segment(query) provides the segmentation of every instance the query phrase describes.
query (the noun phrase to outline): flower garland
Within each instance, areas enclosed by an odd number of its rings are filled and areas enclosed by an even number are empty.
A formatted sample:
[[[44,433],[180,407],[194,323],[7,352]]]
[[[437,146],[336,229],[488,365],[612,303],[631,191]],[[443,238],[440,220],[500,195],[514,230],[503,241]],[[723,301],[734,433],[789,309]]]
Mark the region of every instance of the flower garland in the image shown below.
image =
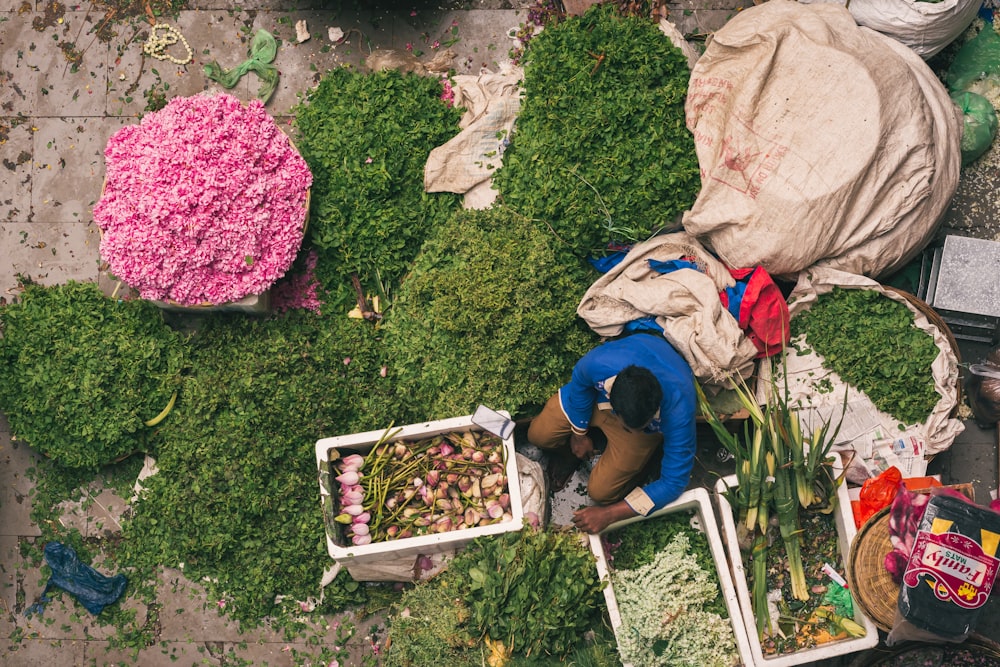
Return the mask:
[[[168,24],[156,24],[151,27],[148,39],[143,46],[143,53],[159,60],[168,61],[177,65],[186,65],[193,61],[193,52],[189,44],[178,29]],[[167,48],[179,42],[186,50],[187,54],[184,59],[177,58],[166,53]]]
[[[94,210],[95,222],[102,232],[101,255],[113,274],[137,290],[143,299],[172,301],[184,305],[221,304],[264,292],[289,269],[302,243],[307,212],[307,195],[313,179],[308,166],[257,99],[245,104],[227,94],[173,98],[162,110],[145,116],[139,125],[124,126],[111,137],[105,150],[107,170],[105,190]]]
[[[639,667],[730,667],[739,661],[732,629],[728,621],[700,608],[703,602],[714,599],[718,594],[718,583],[700,566],[692,555],[689,539],[684,533],[679,533],[648,563],[629,570],[617,569],[612,572],[612,583],[623,621],[616,631],[621,660]]]

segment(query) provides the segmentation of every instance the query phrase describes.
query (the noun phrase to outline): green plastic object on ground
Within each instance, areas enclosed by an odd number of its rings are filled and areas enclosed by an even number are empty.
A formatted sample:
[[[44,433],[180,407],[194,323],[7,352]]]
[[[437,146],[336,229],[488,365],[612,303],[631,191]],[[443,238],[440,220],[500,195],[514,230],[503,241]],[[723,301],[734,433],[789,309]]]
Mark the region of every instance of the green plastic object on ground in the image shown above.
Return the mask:
[[[978,94],[966,91],[952,92],[950,97],[962,110],[964,122],[964,128],[961,141],[961,154],[963,166],[969,165],[979,158],[985,151],[989,149],[997,133],[998,127],[998,120],[995,108],[989,100]]]
[[[250,71],[256,72],[263,82],[256,96],[266,104],[276,88],[279,75],[277,67],[272,64],[276,57],[277,51],[277,43],[274,37],[265,30],[258,30],[254,35],[249,52],[249,58],[233,69],[224,70],[215,60],[204,66],[205,75],[210,79],[215,81],[227,89],[235,87],[240,79]]]
[[[956,55],[945,75],[945,81],[950,91],[966,91],[981,78],[1000,76],[1000,36],[991,22],[987,22],[978,34],[963,45]]]

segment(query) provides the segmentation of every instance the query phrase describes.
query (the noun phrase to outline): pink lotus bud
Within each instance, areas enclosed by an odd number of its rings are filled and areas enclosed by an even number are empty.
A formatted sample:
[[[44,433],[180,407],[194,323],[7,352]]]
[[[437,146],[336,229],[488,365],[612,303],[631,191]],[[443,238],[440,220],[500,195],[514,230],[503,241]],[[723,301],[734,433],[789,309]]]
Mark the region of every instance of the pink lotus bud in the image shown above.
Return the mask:
[[[352,454],[342,459],[342,463],[341,468],[343,472],[356,471],[360,470],[364,462],[364,457],[358,454]]]
[[[343,508],[343,512],[353,517],[359,515],[364,512],[363,506],[359,504],[352,504],[354,505],[349,505]]]
[[[354,535],[351,540],[353,545],[358,546],[363,546],[371,543],[372,539],[370,535]]]
[[[419,527],[425,527],[431,525],[431,520],[426,516],[420,516],[413,520],[413,525]]]
[[[365,523],[354,523],[351,529],[354,535],[369,535],[369,526]]]
[[[503,516],[504,512],[503,508],[500,506],[499,502],[493,501],[487,503],[487,512],[491,519],[497,519]]]
[[[504,472],[504,468],[502,466],[498,465],[494,465],[492,466],[491,467],[491,472],[496,474],[500,474]]]
[[[512,521],[513,517],[511,513],[509,512],[504,512],[501,518],[501,522],[505,522]]]
[[[414,477],[412,481],[412,485],[416,488],[420,488],[422,485],[423,487],[424,481],[419,477]]]
[[[363,501],[364,493],[360,491],[351,491],[346,493],[341,494],[341,500],[342,504],[347,505],[359,504]]]
[[[393,510],[398,505],[398,501],[397,497],[393,497],[386,500],[385,505],[386,509]]]
[[[402,442],[400,442],[395,444],[394,449],[394,457],[401,459],[405,457],[409,450]]]
[[[402,514],[404,518],[410,518],[420,513],[420,510],[412,507],[408,507],[403,510]]]
[[[448,473],[446,476],[446,481],[450,484],[454,484],[458,482],[459,476],[457,473]]]
[[[337,482],[343,485],[357,485],[363,475],[355,471],[349,471],[343,473],[335,478]]]
[[[472,485],[471,479],[467,476],[462,476],[458,482],[458,486],[459,490],[463,493],[469,493],[471,489]]]
[[[441,456],[448,457],[452,455],[455,451],[454,447],[447,443],[442,443],[439,448],[439,452]]]
[[[440,499],[435,501],[434,506],[436,509],[444,511],[450,511],[452,508],[452,503],[448,500]]]
[[[494,464],[498,464],[502,463],[502,456],[499,451],[494,450],[487,458],[487,462]]]
[[[354,517],[352,523],[356,525],[359,524],[365,524],[369,523],[372,515],[368,512],[362,512],[362,513]]]
[[[432,456],[436,456],[439,454],[440,450],[440,446],[430,446],[426,451],[427,455]]]
[[[411,528],[406,528],[399,532],[397,536],[398,539],[404,539],[409,538],[414,536],[414,532]]]
[[[386,533],[389,538],[394,538],[400,533],[400,529],[398,525],[391,525],[386,529]]]
[[[469,526],[474,526],[480,519],[482,515],[477,511],[471,507],[466,509],[464,515],[464,519],[465,523]]]
[[[541,521],[539,515],[535,512],[529,511],[524,513],[524,518],[533,529],[539,529],[541,525]]]
[[[380,370],[380,376],[383,378],[387,377],[387,375],[388,369],[386,365],[383,365]]]
[[[451,531],[452,527],[452,520],[450,516],[445,516],[435,521],[434,526],[434,530],[439,533]]]
[[[499,503],[502,508],[506,510],[510,508],[510,495],[506,493],[499,495]]]
[[[462,458],[466,460],[472,460],[473,455],[475,450],[467,447],[462,449]]]
[[[485,462],[486,458],[482,451],[474,451],[472,454],[471,459],[473,462],[480,463]]]
[[[436,470],[431,470],[426,474],[425,479],[426,483],[432,487],[438,486],[440,479],[440,473]]]

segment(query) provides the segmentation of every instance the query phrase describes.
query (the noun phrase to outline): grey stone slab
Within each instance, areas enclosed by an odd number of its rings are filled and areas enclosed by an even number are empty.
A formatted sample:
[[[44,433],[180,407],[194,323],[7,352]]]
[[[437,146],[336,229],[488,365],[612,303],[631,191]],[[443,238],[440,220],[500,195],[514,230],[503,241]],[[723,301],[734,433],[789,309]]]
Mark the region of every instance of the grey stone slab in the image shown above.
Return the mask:
[[[21,561],[18,536],[0,535],[0,617],[6,616],[13,619],[18,606],[17,594],[18,586],[19,568]]]
[[[9,433],[0,433],[0,535],[9,536],[40,536],[40,530],[30,519],[31,505],[30,494],[35,485],[28,477],[27,470],[37,464],[40,456],[23,443],[12,442]]]
[[[122,667],[127,665],[141,667],[185,667],[193,665],[216,665],[221,664],[207,647],[205,642],[180,641],[169,639],[164,639],[151,646],[143,647],[136,650],[112,646],[108,641],[90,641],[85,643],[85,665],[99,667]]]
[[[234,11],[182,11],[176,18],[164,21],[179,30],[191,49],[192,61],[184,66],[145,55],[142,48],[149,38],[149,25],[140,24],[121,31],[112,44],[109,53],[109,93],[107,99],[107,111],[108,115],[138,117],[156,107],[150,103],[154,98],[167,99],[177,96],[189,96],[205,92],[226,92],[245,100],[249,98],[252,74],[243,77],[235,88],[227,90],[204,75],[203,66],[216,59],[221,67],[229,69],[237,66],[247,58],[248,36],[252,20],[247,13]],[[183,61],[188,52],[179,45],[175,45],[167,53]]]
[[[93,17],[90,13],[77,11],[65,13],[47,25],[43,22],[34,21],[29,32],[22,32],[23,62],[37,74],[32,78],[34,92],[31,116],[73,115],[78,116],[103,115],[107,88],[107,46],[88,33]],[[37,20],[49,15],[35,12],[34,16]]]
[[[936,284],[933,293],[933,307],[951,311],[996,317],[1000,316],[1000,242],[961,236],[947,236],[944,242]]]
[[[57,117],[36,119],[34,136],[32,186],[32,222],[59,223],[85,223],[91,221],[92,209],[100,196],[105,172],[104,150],[111,135],[126,123],[123,119],[111,118]]]
[[[60,504],[60,523],[68,528],[75,528],[85,537],[107,537],[121,532],[121,520],[128,503],[111,490],[100,488],[94,483],[82,498],[77,500],[67,500]]]
[[[32,124],[28,119],[7,118],[0,120],[0,183],[0,219],[8,221],[28,221],[31,216],[31,174],[33,149]],[[0,83],[0,96],[8,87]]]
[[[267,629],[255,631],[253,638],[241,633],[237,623],[221,613],[225,602],[208,598],[203,588],[198,584],[188,581],[177,569],[167,569],[160,578],[157,597],[161,605],[160,617],[161,635],[166,638],[196,642],[211,641],[225,641],[238,643],[244,641],[250,641],[258,637],[268,641],[277,641],[280,637]]]
[[[526,12],[519,10],[484,10],[475,12],[452,11],[423,11],[412,17],[396,17],[392,48],[405,49],[412,45],[414,55],[421,51],[420,60],[424,62],[443,50],[449,50],[455,54],[451,65],[457,74],[476,74],[483,68],[498,71],[500,61],[509,61],[515,43],[509,33],[514,32],[526,19]]]
[[[2,16],[7,20],[0,21],[0,85],[0,111],[4,116],[29,115],[33,114],[36,104],[37,82],[39,78],[39,70],[33,62],[31,46],[39,35],[31,27],[32,13],[19,14],[11,13]]]
[[[722,27],[736,14],[736,10],[730,9],[688,9],[671,12],[668,18],[686,38],[691,39],[703,38],[713,33]]]
[[[57,665],[77,666],[84,664],[84,647],[86,642],[80,641],[72,641],[37,639],[28,638],[15,642],[6,642],[0,643],[0,664],[9,665],[13,667],[50,667]]]
[[[17,274],[25,275],[42,284],[48,285],[61,284],[71,280],[82,282],[98,280],[99,238],[96,228],[91,223],[38,223],[0,224],[0,245],[4,250],[4,261],[0,266],[0,296],[9,297],[17,293],[18,282]]]

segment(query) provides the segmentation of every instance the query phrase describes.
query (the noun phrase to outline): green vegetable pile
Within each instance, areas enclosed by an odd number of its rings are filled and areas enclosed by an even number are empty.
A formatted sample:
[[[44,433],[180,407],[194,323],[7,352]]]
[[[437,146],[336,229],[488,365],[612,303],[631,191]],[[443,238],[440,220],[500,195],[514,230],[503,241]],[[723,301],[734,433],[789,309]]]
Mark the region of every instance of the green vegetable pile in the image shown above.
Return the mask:
[[[156,431],[145,424],[162,415],[180,384],[185,361],[184,339],[165,324],[158,308],[146,301],[117,301],[105,297],[96,284],[70,282],[60,286],[46,287],[28,282],[18,300],[0,308],[0,407],[9,418],[12,434],[65,467],[90,469],[153,446]]]
[[[183,565],[187,577],[196,582],[204,576],[213,599],[228,599],[226,613],[251,628],[275,610],[275,595],[286,595],[302,601],[313,595],[328,561],[316,477],[315,442],[318,435],[359,432],[400,417],[392,404],[389,381],[379,375],[382,362],[376,331],[367,323],[341,317],[327,320],[299,311],[283,317],[263,320],[221,315],[211,319],[192,341],[192,373],[183,383],[183,400],[165,425],[157,460],[159,472],[143,481],[147,490],[134,506],[135,515],[125,523],[120,555],[123,564],[148,572],[158,565]]]
[[[354,293],[350,291],[350,273],[357,273],[366,291],[374,294],[391,290],[413,262],[427,232],[436,228],[460,204],[458,195],[424,193],[423,171],[429,152],[457,134],[460,111],[449,107],[441,100],[442,84],[434,78],[389,71],[367,74],[341,67],[326,74],[304,103],[294,109],[299,148],[314,177],[308,234],[309,242],[320,251],[317,277],[331,293],[327,298],[340,306],[354,301]]]
[[[924,423],[942,397],[935,390],[932,364],[940,352],[931,335],[915,326],[913,313],[908,307],[873,290],[836,288],[820,297],[812,306],[791,320],[792,338],[805,335],[806,344],[823,358],[824,367],[837,373],[844,381],[866,394],[878,409],[907,425]]]
[[[526,216],[539,219],[580,256],[602,250],[609,241],[636,242],[671,224],[676,216],[692,206],[700,187],[699,170],[692,136],[685,126],[684,104],[690,72],[685,57],[649,19],[620,16],[612,2],[592,7],[586,14],[549,26],[533,39],[524,59],[524,98],[511,141],[494,181],[506,204]]]
[[[539,531],[526,527],[521,531],[476,539],[450,563],[444,574],[417,586],[400,600],[389,620],[390,649],[385,658],[388,666],[503,664],[512,656],[560,661],[584,643],[583,634],[601,623],[601,584],[597,576],[593,556],[577,532]]]
[[[576,360],[596,343],[596,337],[576,316],[575,310],[594,273],[583,261],[565,252],[551,235],[504,207],[481,211],[459,211],[429,237],[386,319],[386,344],[392,370],[398,375],[400,393],[423,417],[434,419],[470,413],[479,402],[516,413],[527,405],[543,403],[566,380]]]

